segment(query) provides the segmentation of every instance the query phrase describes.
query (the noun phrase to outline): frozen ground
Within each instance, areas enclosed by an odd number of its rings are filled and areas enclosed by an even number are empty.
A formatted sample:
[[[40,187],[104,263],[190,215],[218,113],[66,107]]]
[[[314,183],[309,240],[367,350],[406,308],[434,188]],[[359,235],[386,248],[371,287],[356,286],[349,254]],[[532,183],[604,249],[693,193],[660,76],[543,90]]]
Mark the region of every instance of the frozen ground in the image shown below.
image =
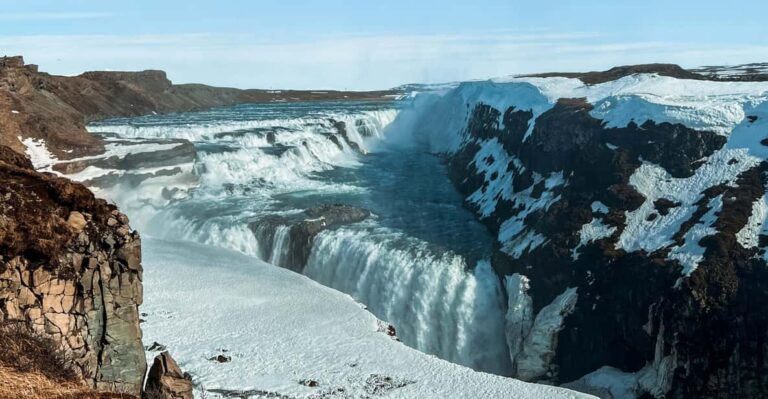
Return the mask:
[[[525,383],[512,379],[479,372],[441,360],[405,346],[387,334],[387,326],[346,295],[325,287],[303,276],[238,253],[196,244],[169,242],[146,238],[143,243],[145,273],[144,340],[146,345],[158,342],[166,346],[179,362],[212,397],[223,395],[223,391],[244,392],[251,397],[324,398],[359,398],[370,397],[393,398],[586,398],[590,396],[554,387]],[[218,355],[230,357],[232,361],[221,363],[208,359]],[[317,387],[308,387],[301,382],[317,381]],[[157,353],[147,352],[150,359]]]

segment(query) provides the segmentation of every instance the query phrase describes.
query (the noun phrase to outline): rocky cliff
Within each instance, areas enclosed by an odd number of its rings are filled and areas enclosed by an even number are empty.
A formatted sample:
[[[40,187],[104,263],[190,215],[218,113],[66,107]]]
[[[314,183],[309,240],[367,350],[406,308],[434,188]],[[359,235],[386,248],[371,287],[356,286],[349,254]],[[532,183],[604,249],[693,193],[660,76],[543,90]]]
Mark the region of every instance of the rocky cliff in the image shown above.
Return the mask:
[[[150,70],[139,72],[88,72],[72,77],[56,76],[39,72],[37,65],[25,65],[23,57],[0,57],[0,145],[5,145],[23,153],[27,147],[21,142],[26,139],[44,140],[49,151],[59,159],[69,159],[103,152],[103,144],[98,138],[88,134],[85,129],[85,122],[112,117],[137,116],[158,113],[181,112],[242,103],[286,102],[334,100],[374,100],[400,94],[396,91],[352,92],[326,91],[270,90],[221,88],[197,84],[173,85],[163,71]]]
[[[466,203],[499,239],[492,265],[505,286],[507,299],[506,334],[515,376],[525,380],[561,384],[608,398],[661,397],[686,398],[765,397],[768,393],[768,313],[760,307],[768,300],[768,266],[766,262],[766,172],[768,168],[768,85],[737,77],[728,82],[682,73],[680,77],[663,76],[682,69],[665,67],[659,72],[650,67],[579,75],[526,77],[464,84],[444,94],[417,99],[409,119],[421,133],[414,139],[426,141],[434,151],[445,153],[452,179],[467,199]]]
[[[86,187],[63,178],[36,172],[25,157],[5,146],[0,146],[0,272],[0,321],[19,321],[32,327],[36,333],[54,340],[73,362],[80,378],[99,390],[140,395],[146,367],[139,323],[138,307],[142,301],[142,274],[140,240],[138,234],[130,229],[127,218],[114,207],[95,197]]]

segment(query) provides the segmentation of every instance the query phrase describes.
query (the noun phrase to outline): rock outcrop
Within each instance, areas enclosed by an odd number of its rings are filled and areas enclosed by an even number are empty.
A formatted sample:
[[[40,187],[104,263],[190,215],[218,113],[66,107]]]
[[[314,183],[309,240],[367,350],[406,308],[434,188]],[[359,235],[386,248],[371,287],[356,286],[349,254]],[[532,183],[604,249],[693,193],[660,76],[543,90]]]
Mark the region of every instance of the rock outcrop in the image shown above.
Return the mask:
[[[166,350],[155,357],[153,364],[148,373],[144,398],[147,399],[193,399],[193,386],[191,377],[188,373],[184,373]]]
[[[113,206],[95,197],[86,187],[63,178],[36,172],[25,158],[7,147],[0,146],[0,267],[0,320],[19,321],[32,327],[35,332],[58,343],[73,361],[82,380],[100,391],[122,392],[137,396],[141,393],[146,366],[140,331],[138,307],[142,302],[142,273],[140,237],[128,224],[128,219]]]
[[[287,217],[271,217],[251,223],[249,227],[256,236],[260,243],[265,243],[260,247],[262,259],[297,272],[302,272],[309,258],[314,239],[321,231],[364,221],[371,215],[369,210],[345,204],[323,204],[307,209],[301,213]]]

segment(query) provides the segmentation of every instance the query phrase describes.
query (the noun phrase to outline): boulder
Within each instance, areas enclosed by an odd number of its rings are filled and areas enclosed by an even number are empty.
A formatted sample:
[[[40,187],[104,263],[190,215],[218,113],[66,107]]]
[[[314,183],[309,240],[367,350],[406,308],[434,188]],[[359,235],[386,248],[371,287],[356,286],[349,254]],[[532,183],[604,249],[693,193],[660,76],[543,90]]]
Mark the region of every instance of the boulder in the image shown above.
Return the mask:
[[[154,361],[147,378],[144,395],[144,399],[193,399],[193,386],[190,375],[183,372],[168,352],[164,351],[155,357]]]
[[[76,212],[70,212],[67,222],[72,229],[76,232],[82,231],[86,227],[87,222],[85,218],[82,213],[74,211]]]

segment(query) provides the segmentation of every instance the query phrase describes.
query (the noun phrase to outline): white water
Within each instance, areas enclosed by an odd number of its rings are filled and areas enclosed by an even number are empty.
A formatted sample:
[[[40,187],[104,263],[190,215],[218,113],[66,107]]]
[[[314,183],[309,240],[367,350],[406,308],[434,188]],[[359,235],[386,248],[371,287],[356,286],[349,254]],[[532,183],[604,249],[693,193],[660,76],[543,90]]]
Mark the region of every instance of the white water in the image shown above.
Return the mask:
[[[270,257],[269,262],[270,263],[277,266],[281,266],[281,260],[284,255],[284,253],[289,247],[288,243],[289,237],[288,232],[289,234],[290,228],[282,225],[277,227],[274,233],[272,252]]]
[[[349,294],[367,305],[374,314],[392,323],[405,343],[421,350],[470,367],[500,374],[508,374],[510,370],[504,335],[504,305],[499,281],[487,262],[480,262],[474,271],[467,271],[467,265],[462,257],[449,252],[437,257],[423,242],[397,246],[406,237],[393,237],[392,233],[384,231],[369,233],[343,229],[323,232],[316,238],[305,274],[316,281]]]
[[[304,208],[320,203],[351,202],[375,211],[374,217],[365,223],[321,233],[315,240],[305,274],[319,282],[346,293],[369,307],[373,314],[393,324],[403,342],[422,351],[479,370],[507,375],[510,371],[503,325],[505,306],[500,284],[487,261],[471,261],[449,249],[464,245],[470,252],[483,245],[466,241],[465,236],[484,237],[485,230],[480,224],[467,231],[466,223],[475,223],[436,161],[427,159],[405,167],[405,163],[426,155],[389,153],[380,140],[390,133],[386,128],[398,113],[393,109],[354,111],[335,104],[330,112],[320,105],[283,108],[272,106],[243,106],[205,112],[119,120],[89,127],[90,131],[116,133],[122,138],[185,138],[193,141],[198,151],[194,166],[197,185],[177,184],[172,176],[152,178],[134,187],[127,184],[108,188],[101,193],[116,199],[144,235],[206,244],[235,250],[281,266],[290,248],[289,225],[257,223],[265,217],[299,215]],[[337,134],[341,148],[328,137],[337,133],[330,119],[345,122],[347,137],[369,155],[358,154]],[[174,199],[157,201],[163,189],[176,188]],[[247,226],[256,220],[256,233]],[[274,134],[274,144],[269,144],[268,133]],[[408,232],[412,227],[426,230]],[[262,228],[275,229],[265,233]]]

